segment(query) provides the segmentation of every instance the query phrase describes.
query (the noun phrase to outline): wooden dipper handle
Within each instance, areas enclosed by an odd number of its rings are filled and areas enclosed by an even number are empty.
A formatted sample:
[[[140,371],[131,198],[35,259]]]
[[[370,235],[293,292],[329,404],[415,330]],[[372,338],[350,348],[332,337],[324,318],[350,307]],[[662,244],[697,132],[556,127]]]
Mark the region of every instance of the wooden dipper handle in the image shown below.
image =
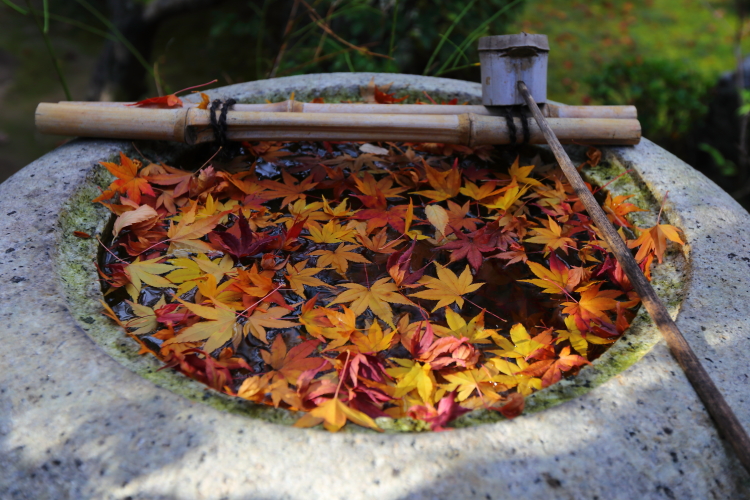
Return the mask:
[[[517,85],[534,117],[545,136],[566,177],[617,259],[664,338],[672,354],[680,365],[714,421],[718,430],[730,444],[745,469],[750,473],[750,438],[680,331],[635,260],[631,252],[610,222],[590,191],[540,111],[524,83],[520,80]]]

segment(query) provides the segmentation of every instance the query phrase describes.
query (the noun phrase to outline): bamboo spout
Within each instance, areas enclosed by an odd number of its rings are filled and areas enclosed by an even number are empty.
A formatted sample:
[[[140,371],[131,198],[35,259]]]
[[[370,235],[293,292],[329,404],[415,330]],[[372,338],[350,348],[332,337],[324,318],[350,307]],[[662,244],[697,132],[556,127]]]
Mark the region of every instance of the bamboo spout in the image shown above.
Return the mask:
[[[381,114],[288,112],[231,110],[227,115],[227,140],[282,141],[309,140],[435,142],[472,146],[481,145],[509,144],[513,142],[505,118],[473,113],[451,114]],[[68,103],[50,104],[41,102],[36,111],[37,129],[42,133],[88,137],[135,139],[166,140],[196,144],[215,140],[208,111],[196,108],[156,109],[116,106],[97,106]],[[641,134],[639,121],[632,119],[590,118],[549,118],[550,125],[563,143],[632,145],[639,142]],[[530,122],[530,144],[545,144],[544,136],[536,123]],[[521,119],[515,118],[516,130],[522,130]],[[519,134],[517,142],[523,141]]]

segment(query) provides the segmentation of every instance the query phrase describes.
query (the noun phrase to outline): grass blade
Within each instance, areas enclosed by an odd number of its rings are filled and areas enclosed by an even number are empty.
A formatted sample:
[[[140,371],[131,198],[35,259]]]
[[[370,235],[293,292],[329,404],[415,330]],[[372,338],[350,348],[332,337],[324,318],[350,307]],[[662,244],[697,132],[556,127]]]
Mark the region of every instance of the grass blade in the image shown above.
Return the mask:
[[[438,55],[443,45],[446,38],[447,38],[463,17],[476,2],[478,0],[472,0],[461,12],[452,23],[443,35],[435,50],[433,52],[424,70],[423,75],[427,75],[432,67],[433,62]]]
[[[29,0],[26,0],[27,6],[31,12],[33,18],[44,40],[48,52],[52,60],[55,70],[57,74],[66,97],[66,100],[71,101],[72,97],[61,67],[59,60],[56,56],[48,34],[44,31],[44,27],[39,18],[33,10]]]
[[[151,66],[134,46],[130,42],[117,28],[115,25],[100,12],[85,0],[75,0],[90,12],[111,31],[126,48],[138,61],[149,74],[151,77],[155,78],[153,70]]]
[[[9,0],[2,0],[3,3],[9,7],[15,10],[21,14],[24,15],[28,14],[28,11],[25,10],[21,7],[15,4]]]

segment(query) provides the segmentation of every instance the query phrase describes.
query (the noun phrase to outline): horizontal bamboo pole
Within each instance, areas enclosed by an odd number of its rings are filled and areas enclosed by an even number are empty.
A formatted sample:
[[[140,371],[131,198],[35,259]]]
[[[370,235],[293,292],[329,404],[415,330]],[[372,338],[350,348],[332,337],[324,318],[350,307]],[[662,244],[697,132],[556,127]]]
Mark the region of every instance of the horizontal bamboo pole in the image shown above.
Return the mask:
[[[388,104],[344,103],[308,103],[292,100],[288,100],[276,103],[260,104],[235,104],[232,109],[236,111],[259,112],[333,113],[374,114],[410,114],[451,115],[470,113],[481,115],[500,115],[499,110],[479,105]],[[633,106],[571,106],[546,103],[540,107],[546,117],[555,118],[599,118],[622,119],[637,119],[637,109]],[[134,103],[116,102],[101,102],[67,101],[59,104],[82,106],[119,107]],[[187,107],[197,107],[196,103],[185,103]]]
[[[435,142],[473,146],[513,143],[504,117],[467,113],[456,115],[432,115],[283,112],[229,111],[227,115],[227,139],[232,140],[287,141],[303,140]],[[135,139],[168,140],[196,144],[215,140],[209,111],[195,108],[157,109],[116,106],[79,106],[71,104],[42,104],[37,107],[36,118],[37,129],[42,133],[78,136]],[[642,136],[638,120],[594,118],[549,118],[551,125],[563,143],[636,145]],[[530,144],[545,144],[544,135],[536,123],[529,120]],[[522,141],[522,123],[520,118],[514,118],[518,143]]]

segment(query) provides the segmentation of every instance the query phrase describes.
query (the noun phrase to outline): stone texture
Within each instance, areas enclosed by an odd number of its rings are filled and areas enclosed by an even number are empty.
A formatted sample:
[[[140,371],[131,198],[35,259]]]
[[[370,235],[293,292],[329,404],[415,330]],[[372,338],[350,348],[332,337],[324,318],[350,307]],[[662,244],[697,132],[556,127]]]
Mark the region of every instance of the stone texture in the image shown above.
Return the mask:
[[[634,365],[576,399],[517,419],[441,433],[415,434],[336,434],[291,428],[220,411],[162,389],[119,364],[87,336],[71,314],[56,267],[62,252],[58,217],[66,202],[91,174],[96,163],[129,146],[123,141],[78,141],[66,145],[36,161],[0,185],[0,278],[0,339],[5,355],[0,377],[0,499],[178,499],[431,498],[618,499],[750,499],[750,480],[714,429],[710,418],[661,341]],[[690,244],[689,282],[677,322],[746,427],[750,427],[747,354],[750,343],[750,249],[750,215],[702,175],[646,140],[634,148],[610,148],[609,154],[633,168],[658,201],[669,191],[666,207],[670,220],[682,227]],[[287,91],[311,88],[322,95],[356,95],[356,87],[367,83],[372,75],[343,75],[293,77],[222,88],[213,94],[257,100],[268,91],[286,99]],[[480,96],[478,84],[398,75],[375,75],[378,84],[394,81],[394,89],[448,89],[461,99]]]

